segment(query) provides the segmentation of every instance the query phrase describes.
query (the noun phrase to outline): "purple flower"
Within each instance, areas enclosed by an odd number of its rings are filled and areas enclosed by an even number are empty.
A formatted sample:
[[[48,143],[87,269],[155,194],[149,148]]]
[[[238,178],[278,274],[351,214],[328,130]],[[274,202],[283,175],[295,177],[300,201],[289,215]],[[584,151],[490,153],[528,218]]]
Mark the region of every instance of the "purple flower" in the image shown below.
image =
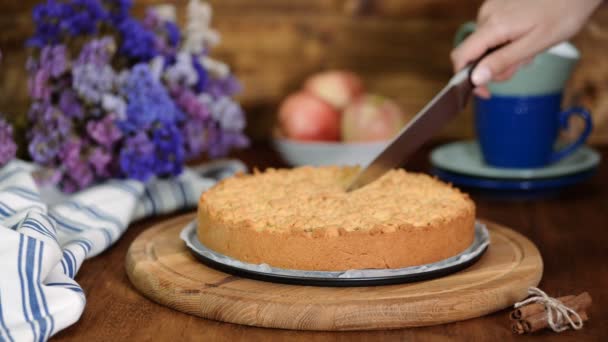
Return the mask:
[[[207,146],[207,126],[208,120],[203,120],[196,118],[189,118],[183,126],[182,129],[182,134],[184,142],[185,159],[191,159],[200,156],[205,150]]]
[[[34,125],[42,114],[42,112],[50,105],[47,103],[37,101],[33,101],[30,106],[27,113],[27,117],[29,121]]]
[[[121,97],[111,94],[105,93],[102,98],[102,108],[107,112],[116,115],[116,119],[121,121],[126,120],[126,105],[125,101]]]
[[[205,89],[205,91],[216,97],[228,96],[229,97],[233,96],[239,93],[242,89],[240,82],[232,75],[227,77],[218,79],[216,78],[210,78],[207,82]]]
[[[44,69],[39,69],[29,76],[28,85],[30,95],[34,100],[38,100],[49,101],[51,96],[51,89],[49,85],[49,80],[50,76],[48,71]]]
[[[155,172],[159,175],[177,175],[181,173],[183,169],[184,157],[184,151],[181,133],[175,125],[165,124],[154,130],[153,135],[153,140],[156,147]]]
[[[64,16],[62,25],[67,32],[72,36],[85,35],[97,33],[98,23],[106,18],[107,13],[105,11],[98,0],[70,0],[68,8],[67,15]]]
[[[115,43],[112,37],[107,36],[99,39],[94,39],[84,45],[76,61],[77,64],[93,64],[100,67],[104,66],[110,62],[114,54],[115,47]]]
[[[127,18],[130,10],[132,6],[132,0],[101,0],[108,13],[108,18],[110,22],[116,25],[119,24]]]
[[[124,145],[119,154],[119,165],[123,175],[129,178],[142,181],[146,181],[154,175],[155,157],[155,150],[154,145],[148,138],[144,132],[140,132],[135,135],[125,140]]]
[[[181,33],[179,28],[175,23],[170,21],[166,21],[164,24],[165,32],[166,30],[167,40],[170,46],[175,48],[176,46],[177,48],[180,43],[181,39]]]
[[[228,97],[221,97],[211,102],[211,113],[213,118],[219,125],[221,129],[229,131],[242,131],[246,125],[245,116],[242,109],[239,104]]]
[[[80,159],[81,150],[83,146],[82,141],[78,138],[75,137],[68,140],[64,143],[59,152],[58,157],[66,164],[76,164]]]
[[[56,165],[51,165],[54,158],[58,155],[61,141],[60,136],[57,132],[44,133],[40,132],[35,132],[30,140],[28,147],[29,154],[35,162],[44,165],[54,166]]]
[[[95,178],[93,171],[91,167],[87,161],[82,159],[78,159],[69,164],[65,164],[65,176],[67,176],[70,181],[67,181],[63,186],[63,190],[67,192],[73,192],[75,187],[75,190],[80,190],[85,188],[90,185],[94,182]],[[64,177],[64,182],[66,181]]]
[[[94,170],[96,175],[100,177],[107,177],[111,175],[109,168],[110,164],[112,160],[112,156],[111,152],[102,148],[94,148],[89,156],[89,162]]]
[[[121,35],[122,41],[119,51],[132,61],[137,62],[146,62],[152,59],[157,53],[155,46],[155,37],[153,33],[145,29],[137,20],[128,18],[124,20],[118,25],[118,29]]]
[[[151,31],[156,30],[161,22],[162,21],[155,10],[152,8],[148,8],[146,11],[142,24],[145,28]]]
[[[28,41],[29,45],[40,47],[45,45],[58,43],[65,36],[71,37],[81,35],[93,34],[97,32],[98,24],[106,18],[106,13],[98,0],[72,0],[66,3],[49,0],[45,3],[35,6],[33,13],[33,17],[36,28],[34,36]]]
[[[33,99],[49,101],[52,93],[51,83],[51,79],[56,79],[63,75],[67,70],[68,62],[66,48],[64,45],[54,45],[50,46],[46,46],[41,50],[40,59],[37,61],[29,57],[26,66],[29,74],[28,81],[28,86],[30,95]]]
[[[28,132],[29,144],[28,149],[33,160],[43,165],[47,165],[52,166],[54,159],[58,154],[59,150],[63,143],[64,139],[70,135],[74,123],[59,109],[48,103],[34,102],[30,108],[28,115],[33,128]]]
[[[93,171],[87,160],[83,157],[86,147],[84,143],[80,138],[72,137],[63,144],[60,149],[58,155],[60,162],[64,169],[64,177],[61,182],[63,188],[66,192],[85,188],[94,182],[95,178]]]
[[[46,46],[42,48],[40,58],[40,62],[41,68],[47,70],[52,77],[58,77],[66,71],[67,71],[68,67],[67,49],[65,45],[61,44],[57,45]]]
[[[32,130],[34,132],[56,132],[63,135],[67,135],[70,131],[72,127],[72,121],[63,114],[57,107],[45,102],[34,102],[30,108],[28,116],[34,126]]]
[[[170,87],[185,86],[191,86],[195,85],[198,81],[198,76],[193,64],[192,60],[192,56],[188,53],[181,53],[177,54],[175,63],[166,68],[164,78]]]
[[[58,106],[61,111],[68,117],[73,118],[82,119],[84,115],[84,111],[81,105],[79,100],[77,99],[76,94],[73,90],[68,88],[69,89],[64,89],[61,93],[59,97],[59,102]]]
[[[165,124],[174,122],[180,118],[182,114],[175,105],[164,87],[157,81],[153,78],[148,64],[138,64],[133,68],[124,85],[122,90],[127,101],[127,120],[119,122],[119,125],[124,132],[130,132],[149,129],[153,123],[157,122]]]
[[[207,83],[208,77],[208,73],[199,60],[196,55],[192,55],[192,61],[193,67],[196,72],[197,76],[197,81],[194,87],[195,92],[198,93],[202,92],[204,90]]]
[[[175,91],[171,92],[178,106],[191,118],[203,120],[210,118],[211,113],[208,104],[200,100],[192,91],[187,88],[178,87]]]
[[[155,33],[155,46],[157,51],[161,54],[165,56],[168,60],[173,61],[181,40],[181,33],[179,27],[174,22],[162,19],[154,9],[149,9],[146,13],[143,23],[144,28]]]
[[[90,103],[97,104],[102,100],[104,94],[108,93],[114,88],[117,83],[118,77],[109,63],[113,53],[114,40],[110,37],[106,37],[101,39],[95,39],[87,43],[82,49],[77,60],[72,67],[72,86],[80,96],[86,101]]]
[[[98,66],[94,64],[86,63],[88,64],[75,64],[72,69],[72,86],[85,101],[94,104],[100,104],[104,94],[109,93],[115,85],[116,75],[112,67],[108,65]]]
[[[73,122],[67,117],[56,107],[48,105],[42,105],[40,115],[38,123],[40,128],[44,131],[48,132],[55,131],[60,134],[65,136],[70,132],[73,126]]]
[[[33,11],[33,18],[35,25],[35,35],[27,41],[29,45],[40,47],[47,44],[57,43],[59,40],[63,29],[62,26],[62,20],[68,13],[69,9],[67,4],[63,3],[59,3],[53,0],[48,0],[47,3],[43,3],[36,6]]]
[[[13,136],[13,128],[4,118],[0,117],[0,166],[4,165],[15,157],[17,149],[17,146],[14,141]]]
[[[98,121],[91,120],[87,123],[86,128],[87,132],[92,139],[96,142],[105,147],[110,147],[117,141],[122,138],[122,133],[116,125],[112,116],[113,115],[108,115],[102,119]]]

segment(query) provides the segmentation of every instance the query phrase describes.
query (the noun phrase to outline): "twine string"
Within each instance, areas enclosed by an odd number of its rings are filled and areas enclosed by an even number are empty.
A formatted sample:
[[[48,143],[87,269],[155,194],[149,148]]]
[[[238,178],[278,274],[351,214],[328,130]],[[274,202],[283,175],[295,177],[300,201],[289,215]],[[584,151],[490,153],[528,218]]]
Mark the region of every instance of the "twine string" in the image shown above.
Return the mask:
[[[528,294],[532,296],[515,304],[514,307],[518,308],[531,303],[538,303],[544,305],[545,311],[547,314],[548,323],[552,330],[556,332],[562,332],[570,327],[577,331],[583,327],[583,321],[579,314],[573,309],[567,306],[557,299],[549,296],[543,291],[535,287],[528,288]]]

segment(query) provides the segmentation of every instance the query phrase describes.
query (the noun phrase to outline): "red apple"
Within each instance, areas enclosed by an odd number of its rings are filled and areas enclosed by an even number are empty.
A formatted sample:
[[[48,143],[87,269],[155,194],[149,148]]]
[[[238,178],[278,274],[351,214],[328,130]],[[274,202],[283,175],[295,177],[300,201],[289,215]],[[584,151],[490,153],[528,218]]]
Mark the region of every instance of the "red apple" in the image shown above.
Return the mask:
[[[396,103],[389,99],[375,95],[365,95],[354,102],[347,107],[343,114],[341,126],[342,137],[343,141],[369,141],[386,140],[391,138],[407,123],[408,119]]]
[[[331,106],[322,100],[306,92],[298,92],[287,97],[281,105],[279,111],[279,123],[282,133],[288,138],[296,140],[311,141],[335,141],[340,139],[340,123],[341,113],[337,111]]]
[[[339,110],[343,110],[346,106],[356,98],[362,95],[364,91],[363,83],[357,75],[351,72],[343,71],[327,71],[310,77],[305,83],[304,89],[314,95],[322,99]]]

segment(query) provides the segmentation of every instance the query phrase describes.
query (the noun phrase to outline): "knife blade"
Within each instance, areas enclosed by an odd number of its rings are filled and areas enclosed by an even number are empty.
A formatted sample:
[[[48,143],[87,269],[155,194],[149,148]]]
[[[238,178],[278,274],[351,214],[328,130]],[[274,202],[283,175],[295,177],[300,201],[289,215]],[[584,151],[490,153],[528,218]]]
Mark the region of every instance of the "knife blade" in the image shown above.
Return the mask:
[[[381,176],[387,171],[401,165],[415,151],[425,142],[441,129],[447,122],[458,114],[464,107],[474,87],[470,80],[470,70],[475,66],[472,65],[455,74],[444,88],[392,139],[384,150],[378,154],[372,162],[358,173],[345,191],[352,191],[370,183]]]

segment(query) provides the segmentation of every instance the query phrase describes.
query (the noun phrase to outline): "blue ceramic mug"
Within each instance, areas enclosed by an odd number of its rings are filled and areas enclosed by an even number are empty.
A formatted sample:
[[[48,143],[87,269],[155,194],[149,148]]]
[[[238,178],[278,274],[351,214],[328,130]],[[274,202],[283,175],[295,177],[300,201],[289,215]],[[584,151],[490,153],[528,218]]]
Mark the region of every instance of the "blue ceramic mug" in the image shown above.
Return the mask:
[[[474,100],[476,131],[484,160],[488,165],[506,168],[531,168],[542,167],[557,161],[572,153],[588,139],[592,129],[592,118],[588,111],[580,107],[575,107],[562,111],[561,106],[563,90],[580,55],[579,51],[571,44],[565,42],[552,47],[535,57],[531,63],[523,67],[507,82],[491,82],[488,86],[492,98],[484,99],[476,96]],[[566,146],[558,148],[556,144],[560,130],[567,130],[570,117],[578,115],[585,121],[585,127],[579,138]],[[465,23],[454,38],[456,45],[475,29],[474,23]]]
[[[487,99],[476,97],[474,102],[475,108],[475,122],[477,135],[484,159],[487,164],[494,166],[508,168],[530,168],[541,167],[557,161],[575,151],[588,137],[592,128],[592,121],[589,112],[580,107],[574,107],[560,112],[562,93],[553,94],[529,96],[509,96],[493,94],[491,98]],[[569,118],[574,115],[578,115],[584,119],[586,123],[584,130],[577,140],[564,147],[557,149],[555,145],[560,130],[568,128]]]

